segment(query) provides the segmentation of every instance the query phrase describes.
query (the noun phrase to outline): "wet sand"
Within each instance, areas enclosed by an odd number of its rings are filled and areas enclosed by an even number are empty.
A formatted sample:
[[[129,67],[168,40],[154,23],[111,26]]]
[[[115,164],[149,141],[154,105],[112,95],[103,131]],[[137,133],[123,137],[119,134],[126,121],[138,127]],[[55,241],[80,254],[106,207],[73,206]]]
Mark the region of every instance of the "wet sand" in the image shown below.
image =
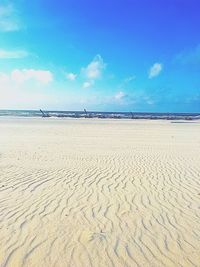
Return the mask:
[[[0,266],[25,267],[69,267],[88,267],[92,266],[111,267],[133,266],[150,267],[168,266],[185,267],[200,266],[200,122],[192,123],[172,123],[168,121],[151,121],[80,119],[34,119],[0,118]]]

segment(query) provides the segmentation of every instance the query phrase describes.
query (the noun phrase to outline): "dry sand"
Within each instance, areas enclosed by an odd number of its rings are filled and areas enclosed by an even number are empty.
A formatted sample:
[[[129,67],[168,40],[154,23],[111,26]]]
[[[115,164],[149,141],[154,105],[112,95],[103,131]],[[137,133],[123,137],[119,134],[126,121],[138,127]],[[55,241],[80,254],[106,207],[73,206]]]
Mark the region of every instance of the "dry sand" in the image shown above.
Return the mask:
[[[150,267],[168,266],[187,267],[200,266],[200,122],[192,123],[172,123],[168,121],[83,120],[57,119],[16,119],[0,118],[0,266],[50,267],[54,266],[58,267],[123,266],[135,266]]]

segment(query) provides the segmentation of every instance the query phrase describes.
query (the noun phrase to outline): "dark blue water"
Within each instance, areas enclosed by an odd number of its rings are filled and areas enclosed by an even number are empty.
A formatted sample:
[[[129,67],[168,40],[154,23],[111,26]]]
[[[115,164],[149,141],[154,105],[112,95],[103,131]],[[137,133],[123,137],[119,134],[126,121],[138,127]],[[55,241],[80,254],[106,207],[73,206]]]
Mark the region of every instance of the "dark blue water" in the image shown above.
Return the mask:
[[[140,119],[144,118],[151,119],[194,119],[199,118],[200,114],[200,113],[159,113],[137,112],[132,112],[134,113],[126,112],[106,112],[86,111],[88,112],[82,111],[44,111],[43,115],[40,110],[0,110],[0,116],[4,116],[25,117],[40,117],[44,116],[55,117],[68,117],[77,118],[86,117],[91,118],[95,117],[100,118],[110,118],[121,119],[119,118]]]

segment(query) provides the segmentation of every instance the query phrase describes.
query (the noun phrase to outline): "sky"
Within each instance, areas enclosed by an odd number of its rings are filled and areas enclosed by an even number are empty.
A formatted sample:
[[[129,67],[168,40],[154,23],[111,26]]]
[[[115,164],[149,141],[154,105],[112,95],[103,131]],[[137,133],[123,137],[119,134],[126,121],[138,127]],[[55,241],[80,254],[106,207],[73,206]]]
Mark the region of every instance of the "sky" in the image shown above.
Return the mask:
[[[200,0],[66,0],[36,0],[32,1],[22,0],[0,0],[0,109],[37,109],[41,108],[47,110],[74,110],[113,111],[142,112],[200,112],[200,18],[199,14],[200,6]]]

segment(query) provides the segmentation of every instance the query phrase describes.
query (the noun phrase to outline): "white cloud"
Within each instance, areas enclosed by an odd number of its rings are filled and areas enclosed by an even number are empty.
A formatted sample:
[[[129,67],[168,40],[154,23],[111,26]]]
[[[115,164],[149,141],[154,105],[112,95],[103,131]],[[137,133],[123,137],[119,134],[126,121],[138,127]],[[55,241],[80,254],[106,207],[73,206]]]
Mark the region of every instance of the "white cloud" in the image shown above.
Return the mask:
[[[103,60],[101,56],[100,55],[96,55],[92,61],[92,62],[89,63],[87,67],[81,69],[81,72],[82,76],[85,80],[82,86],[84,88],[89,88],[96,83],[95,82],[95,81],[101,78],[103,74],[103,70],[105,69],[106,65]]]
[[[115,94],[110,100],[111,103],[114,103],[118,105],[122,105],[126,106],[128,105],[132,106],[136,105],[140,106],[139,105],[153,106],[155,104],[155,100],[144,91],[140,91],[140,90],[138,91],[133,91],[129,94],[125,93],[124,91],[120,91]]]
[[[93,81],[87,81],[83,83],[83,88],[86,88],[84,89],[89,88],[95,83]]]
[[[17,70],[13,70],[11,74],[11,79],[16,82],[24,82],[31,79],[39,82],[43,84],[47,84],[53,81],[53,76],[51,72],[46,70],[42,70],[26,69],[21,70],[15,69]]]
[[[149,79],[153,78],[159,75],[162,70],[163,67],[162,64],[158,63],[156,63],[150,68],[149,73]]]
[[[76,80],[77,76],[77,74],[72,73],[68,73],[65,75],[68,80],[72,81]]]
[[[121,100],[127,96],[124,92],[121,91],[117,93],[116,94],[114,97],[116,100]]]
[[[134,76],[131,76],[125,79],[124,82],[127,83],[131,82],[131,81],[136,79],[136,76],[132,75]]]
[[[103,60],[101,56],[100,55],[96,55],[94,59],[92,61],[87,67],[82,69],[82,71],[86,77],[88,79],[95,80],[101,78],[104,68],[105,70],[106,65]]]
[[[23,50],[8,50],[0,49],[0,59],[17,59],[26,57],[30,54],[27,51]]]
[[[20,29],[20,25],[18,16],[16,11],[11,3],[7,3],[9,4],[1,4],[0,7],[0,31],[7,32],[12,31],[16,31]]]
[[[24,69],[20,70],[16,69],[8,73],[0,72],[0,104],[1,108],[8,108],[27,109],[43,107],[48,103],[55,104],[57,100],[57,93],[55,89],[49,83],[53,80],[53,76],[51,72],[47,70],[42,70]],[[51,88],[51,90],[48,89]]]
[[[16,69],[12,71],[8,74],[4,73],[0,73],[0,82],[3,83],[9,82],[12,83],[23,83],[27,81],[32,80],[36,81],[42,84],[47,84],[53,81],[53,75],[50,71],[46,70],[39,70],[29,69],[25,69],[19,70],[21,69]]]

